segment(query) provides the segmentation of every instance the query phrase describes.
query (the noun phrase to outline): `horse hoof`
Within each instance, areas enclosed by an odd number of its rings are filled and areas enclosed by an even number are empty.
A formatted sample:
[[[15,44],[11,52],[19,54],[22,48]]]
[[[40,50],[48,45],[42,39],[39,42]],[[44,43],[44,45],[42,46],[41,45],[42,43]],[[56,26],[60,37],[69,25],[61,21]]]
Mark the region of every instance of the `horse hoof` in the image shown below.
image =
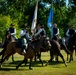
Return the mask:
[[[70,59],[69,64],[71,61]]]
[[[47,66],[47,64],[44,65]]]
[[[16,66],[16,71],[18,68],[18,66]]]
[[[67,63],[65,61],[65,65],[67,68]]]
[[[33,68],[28,68],[31,70],[33,70]]]
[[[44,64],[42,62],[42,66],[44,66]]]
[[[2,68],[2,65],[0,63],[0,68]]]

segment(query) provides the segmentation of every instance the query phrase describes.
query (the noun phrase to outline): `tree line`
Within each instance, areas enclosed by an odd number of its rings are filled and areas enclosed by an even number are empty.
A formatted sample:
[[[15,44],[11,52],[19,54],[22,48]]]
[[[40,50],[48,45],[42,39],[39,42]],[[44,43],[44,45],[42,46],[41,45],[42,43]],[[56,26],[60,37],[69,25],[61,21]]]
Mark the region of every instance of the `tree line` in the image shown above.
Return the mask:
[[[30,30],[31,26],[34,13],[36,2],[38,0],[0,0],[0,39],[3,39],[5,35],[5,33],[7,29],[10,25],[12,23],[14,24],[16,29],[17,29],[17,37],[19,37],[20,30],[22,25],[26,23],[27,23],[27,30],[29,30],[31,32]],[[65,36],[65,34],[66,30],[70,27],[69,26],[73,24],[76,28],[76,0],[39,0],[38,7],[38,14],[37,23],[39,23],[43,25],[44,25],[46,31],[48,36],[51,37],[50,27],[49,29],[47,26],[47,22],[51,7],[52,9],[53,7],[54,12],[53,21],[53,23],[57,23],[58,26],[60,30],[60,36],[63,36],[61,37]]]

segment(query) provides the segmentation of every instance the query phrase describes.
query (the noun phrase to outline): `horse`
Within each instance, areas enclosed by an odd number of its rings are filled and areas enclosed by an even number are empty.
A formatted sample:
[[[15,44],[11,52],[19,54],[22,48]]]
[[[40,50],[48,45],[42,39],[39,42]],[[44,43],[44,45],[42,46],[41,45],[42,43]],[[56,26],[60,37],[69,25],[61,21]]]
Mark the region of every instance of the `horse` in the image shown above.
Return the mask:
[[[61,51],[61,47],[65,49],[63,50],[65,50],[67,54],[71,54],[70,53],[67,48],[66,48],[64,44],[59,45],[61,44],[57,41],[52,39],[49,39],[51,47],[47,46],[47,48],[45,45],[41,47],[43,48],[40,49],[40,54],[38,54],[38,57],[41,62],[41,52],[51,51],[50,52],[50,59],[46,65],[51,62],[53,61],[54,54],[56,56],[60,56],[62,59],[66,67],[67,65],[65,61],[63,56],[60,51]],[[48,47],[49,47],[49,48],[48,49]],[[58,62],[58,59],[57,60]]]
[[[9,31],[6,31],[4,41],[3,39],[2,46],[3,49],[0,53],[1,56],[2,54],[2,60],[4,55],[4,54],[6,50],[6,48],[8,44],[8,43],[12,42],[16,41],[15,40],[11,35]],[[14,58],[12,54],[12,61],[14,61]]]
[[[54,54],[56,56],[60,56],[63,61],[63,62],[67,68],[67,64],[64,58],[64,57],[61,52],[61,46],[58,41],[54,40],[50,40],[51,45],[50,54],[50,59],[47,63],[46,65],[47,65],[51,62],[53,61]],[[70,53],[64,46],[64,45],[62,46],[66,49],[64,49],[66,53],[70,54]],[[58,60],[58,59],[57,58],[57,60]]]
[[[0,43],[0,48],[3,48],[3,43]]]
[[[46,37],[46,40],[44,37],[43,41],[44,39],[41,49],[40,47],[40,52],[36,53],[35,58],[34,59],[36,63],[36,60],[38,57],[39,61],[43,62],[41,59],[41,53],[44,52],[48,52],[50,50],[51,46],[49,39],[49,37]],[[47,41],[48,43],[49,44],[46,43]]]
[[[32,60],[36,53],[40,51],[40,49],[42,46],[43,42],[45,43],[48,44],[48,42],[44,40],[42,40],[42,38],[41,38],[39,39],[38,39],[32,42],[28,43],[27,50],[26,48],[26,52],[27,53],[23,54],[22,55],[21,48],[16,47],[16,42],[10,42],[7,46],[6,51],[5,51],[3,60],[0,61],[0,67],[4,61],[12,55],[16,53],[17,52],[19,54],[24,56],[24,60],[18,65],[17,64],[16,69],[20,68],[18,67],[22,65],[21,64],[25,62],[25,64],[28,59],[29,58],[30,58],[30,62],[29,69],[33,70],[32,69]],[[42,61],[41,63],[43,64]],[[44,42],[44,41],[45,41],[46,42]]]
[[[61,38],[60,37],[55,35],[56,36],[52,37],[52,40],[54,40],[58,41],[61,47],[61,50],[65,50],[67,54],[67,61],[68,59],[68,55],[71,55],[72,53],[68,48],[67,46],[65,37]],[[57,62],[58,60],[58,56],[56,56]]]
[[[69,62],[73,61],[73,54],[75,49],[75,55],[76,53],[76,33],[70,37],[66,43],[66,45],[68,49],[71,53],[70,56],[70,60],[68,57],[68,54],[67,56],[67,60],[69,59],[69,61]],[[68,43],[67,44],[67,42],[68,42]]]

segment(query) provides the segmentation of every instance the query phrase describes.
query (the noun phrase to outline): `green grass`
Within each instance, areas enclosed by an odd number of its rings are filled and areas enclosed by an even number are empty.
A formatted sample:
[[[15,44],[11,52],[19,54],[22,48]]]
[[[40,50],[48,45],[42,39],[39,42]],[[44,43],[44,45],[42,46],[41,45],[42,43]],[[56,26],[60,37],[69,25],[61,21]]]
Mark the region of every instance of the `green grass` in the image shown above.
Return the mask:
[[[16,53],[14,56],[15,57],[15,61],[13,63],[10,56],[9,60],[4,62],[2,68],[1,70],[0,68],[0,75],[76,75],[76,57],[74,54],[74,61],[70,62],[72,63],[68,63],[68,61],[66,59],[66,53],[63,51],[60,52],[64,55],[64,57],[68,65],[66,68],[65,65],[63,63],[61,58],[59,56],[59,61],[57,64],[54,60],[52,63],[49,64],[51,65],[45,66],[46,63],[49,59],[49,52],[43,52],[42,55],[42,59],[44,62],[44,66],[42,66],[40,62],[37,60],[37,62],[34,62],[33,60],[33,70],[29,70],[29,66],[28,68],[29,63],[25,66],[23,63],[21,66],[21,68],[20,66],[18,70],[15,69],[16,64],[17,66],[19,62],[20,63],[22,59],[23,61],[23,56],[20,55]]]

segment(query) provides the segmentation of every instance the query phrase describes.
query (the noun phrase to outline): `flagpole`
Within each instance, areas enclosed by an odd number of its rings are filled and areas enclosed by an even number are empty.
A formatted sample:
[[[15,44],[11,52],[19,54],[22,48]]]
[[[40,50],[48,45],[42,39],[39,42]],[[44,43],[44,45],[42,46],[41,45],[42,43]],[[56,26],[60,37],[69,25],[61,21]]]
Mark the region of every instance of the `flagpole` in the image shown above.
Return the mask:
[[[37,1],[34,13],[34,15],[31,28],[32,35],[34,35],[35,30],[37,22],[37,17],[38,5],[38,0]]]

